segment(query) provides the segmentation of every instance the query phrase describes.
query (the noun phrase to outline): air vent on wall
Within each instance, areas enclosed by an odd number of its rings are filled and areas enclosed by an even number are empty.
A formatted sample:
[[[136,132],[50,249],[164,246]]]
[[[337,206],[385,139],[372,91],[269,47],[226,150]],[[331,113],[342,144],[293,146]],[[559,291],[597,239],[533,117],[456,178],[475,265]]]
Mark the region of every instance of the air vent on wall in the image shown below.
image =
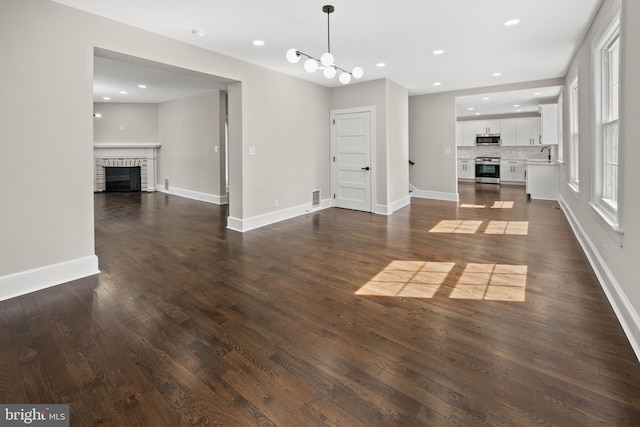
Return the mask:
[[[320,205],[320,190],[313,190],[312,193],[312,207],[316,207]]]

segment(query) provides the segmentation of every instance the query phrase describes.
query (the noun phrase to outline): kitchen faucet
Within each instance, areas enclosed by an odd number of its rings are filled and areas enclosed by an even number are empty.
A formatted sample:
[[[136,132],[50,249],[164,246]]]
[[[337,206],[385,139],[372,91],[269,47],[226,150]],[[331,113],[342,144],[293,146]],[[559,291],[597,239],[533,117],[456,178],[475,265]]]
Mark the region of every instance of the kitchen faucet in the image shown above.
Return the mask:
[[[549,146],[543,146],[541,150],[542,153],[546,148],[548,151],[548,158],[549,164],[551,161],[551,147]]]

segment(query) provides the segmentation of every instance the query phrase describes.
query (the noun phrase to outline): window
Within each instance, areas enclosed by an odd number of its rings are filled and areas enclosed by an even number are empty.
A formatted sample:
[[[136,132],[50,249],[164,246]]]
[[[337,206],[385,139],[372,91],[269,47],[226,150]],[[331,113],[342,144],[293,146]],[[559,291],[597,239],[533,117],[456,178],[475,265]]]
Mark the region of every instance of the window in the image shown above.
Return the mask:
[[[619,84],[621,53],[620,44],[620,14],[619,7],[614,6],[606,27],[601,37],[596,39],[593,55],[595,107],[594,127],[594,150],[593,154],[594,178],[592,193],[592,205],[598,214],[615,230],[620,230],[618,208],[620,195],[619,190],[619,97],[620,89]]]
[[[561,91],[558,98],[558,135],[559,141],[558,139],[557,154],[557,159],[559,163],[564,163],[564,134],[563,125],[564,103],[564,91]]]
[[[578,75],[576,75],[569,85],[569,185],[575,192],[579,192],[579,120],[578,116],[579,102],[579,92]]]

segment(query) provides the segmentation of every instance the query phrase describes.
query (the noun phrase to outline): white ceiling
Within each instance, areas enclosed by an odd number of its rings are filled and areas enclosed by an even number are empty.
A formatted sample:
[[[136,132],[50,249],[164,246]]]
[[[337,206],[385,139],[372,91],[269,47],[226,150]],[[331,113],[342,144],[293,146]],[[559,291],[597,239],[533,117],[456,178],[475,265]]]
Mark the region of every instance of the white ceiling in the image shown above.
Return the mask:
[[[331,49],[337,65],[347,70],[360,65],[365,73],[361,81],[388,78],[409,89],[410,95],[425,94],[563,77],[577,47],[582,40],[603,0],[268,0],[236,0],[230,1],[196,0],[53,0],[61,3],[175,39],[330,87],[340,86],[336,78],[327,81],[319,71],[312,75],[304,71],[302,63],[290,64],[285,59],[286,50],[293,47],[317,57],[327,50],[327,15],[321,11],[324,4],[333,4],[336,10],[331,16]],[[507,27],[502,24],[514,16],[522,20],[518,25]],[[205,38],[192,35],[193,28],[206,31]],[[257,47],[251,43],[256,39],[264,40],[265,46]],[[436,56],[431,53],[436,49],[444,49],[444,54]],[[384,61],[387,67],[379,68],[374,65]],[[496,72],[502,73],[498,78],[491,75]]]

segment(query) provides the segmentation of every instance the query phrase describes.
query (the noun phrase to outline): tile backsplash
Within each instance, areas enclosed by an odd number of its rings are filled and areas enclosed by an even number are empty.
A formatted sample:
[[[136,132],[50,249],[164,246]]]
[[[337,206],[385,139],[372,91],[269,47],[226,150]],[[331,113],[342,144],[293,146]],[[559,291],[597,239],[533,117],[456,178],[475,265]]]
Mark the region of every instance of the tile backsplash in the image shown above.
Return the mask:
[[[479,156],[483,156],[500,157],[504,159],[547,159],[548,156],[547,151],[541,152],[541,150],[544,145],[538,145],[536,146],[510,146],[488,147],[479,147],[471,146],[457,147],[457,155],[458,159],[473,159]],[[552,160],[557,160],[557,146],[553,145],[551,147]]]

